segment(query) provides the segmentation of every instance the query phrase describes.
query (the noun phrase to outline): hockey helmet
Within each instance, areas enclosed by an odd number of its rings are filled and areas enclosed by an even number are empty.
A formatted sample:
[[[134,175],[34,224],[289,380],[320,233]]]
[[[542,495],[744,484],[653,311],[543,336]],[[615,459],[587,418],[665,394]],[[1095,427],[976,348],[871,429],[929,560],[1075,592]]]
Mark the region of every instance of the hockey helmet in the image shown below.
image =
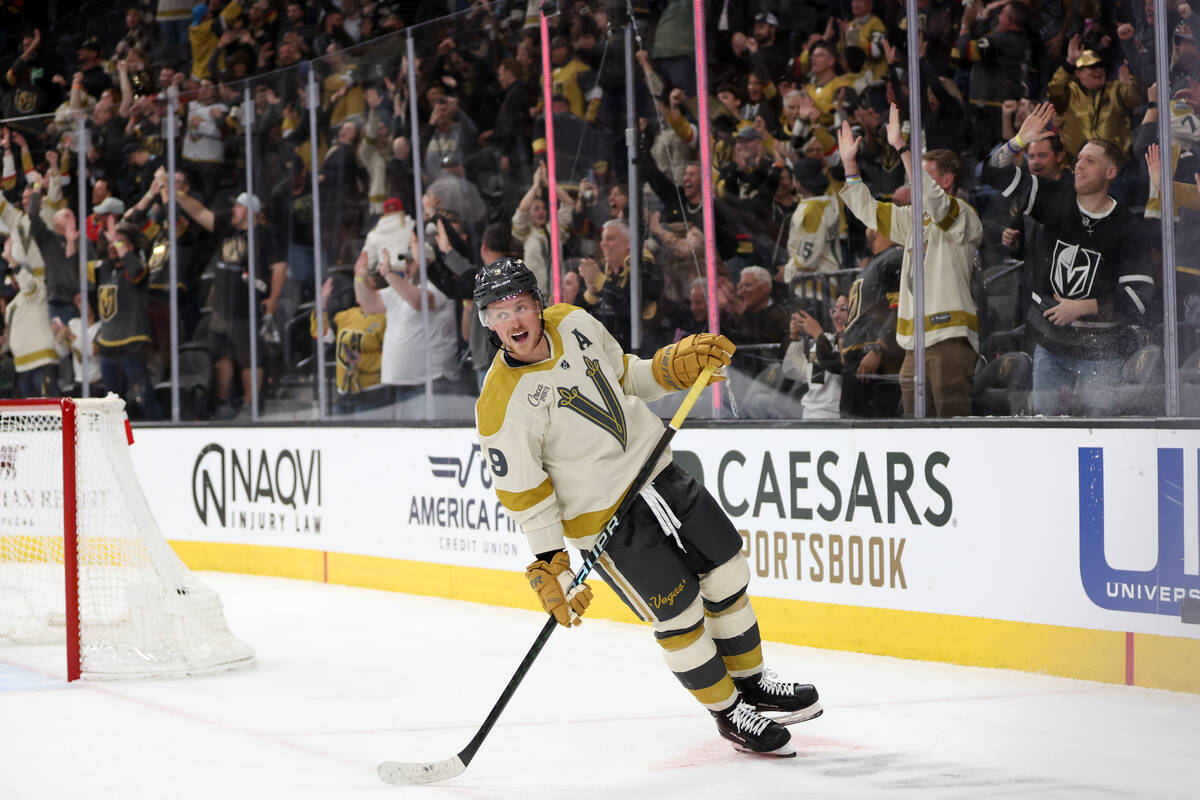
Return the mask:
[[[503,257],[482,268],[476,275],[473,296],[481,321],[485,322],[484,311],[488,305],[527,291],[539,303],[543,302],[536,278],[530,269],[519,257]]]

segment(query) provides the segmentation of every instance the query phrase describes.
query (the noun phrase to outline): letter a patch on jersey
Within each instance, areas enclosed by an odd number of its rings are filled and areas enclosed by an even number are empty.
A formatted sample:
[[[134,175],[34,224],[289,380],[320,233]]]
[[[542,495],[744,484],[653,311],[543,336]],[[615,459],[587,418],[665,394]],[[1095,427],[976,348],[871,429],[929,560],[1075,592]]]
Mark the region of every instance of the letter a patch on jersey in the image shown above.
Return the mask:
[[[585,350],[594,344],[587,337],[576,328],[573,328],[572,332],[581,351]]]
[[[1087,297],[1091,291],[1102,257],[1099,252],[1087,249],[1077,244],[1069,244],[1059,240],[1055,244],[1050,277],[1051,284],[1055,292],[1063,298],[1074,299]]]
[[[598,404],[581,393],[578,386],[568,388],[558,388],[559,397],[558,406],[568,408],[607,431],[616,438],[624,451],[627,445],[628,434],[625,416],[611,385],[601,370],[599,361],[584,357],[586,372],[601,397],[603,405]]]

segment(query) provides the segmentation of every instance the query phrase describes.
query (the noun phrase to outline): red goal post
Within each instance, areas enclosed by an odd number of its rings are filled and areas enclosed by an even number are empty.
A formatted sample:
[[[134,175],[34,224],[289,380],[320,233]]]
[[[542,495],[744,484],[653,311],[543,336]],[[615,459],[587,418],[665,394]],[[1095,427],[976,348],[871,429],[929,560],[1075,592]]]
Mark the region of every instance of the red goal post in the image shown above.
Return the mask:
[[[165,540],[145,500],[128,452],[132,440],[122,399],[112,395],[99,399],[0,400],[0,645],[66,641],[68,680],[198,674],[253,664],[254,652],[229,632],[219,598],[189,571]]]

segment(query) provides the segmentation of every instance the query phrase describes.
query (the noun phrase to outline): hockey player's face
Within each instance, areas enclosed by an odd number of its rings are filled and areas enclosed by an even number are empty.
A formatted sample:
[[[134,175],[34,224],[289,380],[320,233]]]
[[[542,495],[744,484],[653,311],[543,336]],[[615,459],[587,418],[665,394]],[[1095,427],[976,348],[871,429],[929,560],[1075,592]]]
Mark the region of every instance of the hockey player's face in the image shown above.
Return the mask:
[[[543,337],[540,317],[541,305],[526,292],[519,295],[489,304],[485,310],[487,325],[497,335],[505,349],[514,357],[523,361],[531,361],[540,360],[539,354]]]

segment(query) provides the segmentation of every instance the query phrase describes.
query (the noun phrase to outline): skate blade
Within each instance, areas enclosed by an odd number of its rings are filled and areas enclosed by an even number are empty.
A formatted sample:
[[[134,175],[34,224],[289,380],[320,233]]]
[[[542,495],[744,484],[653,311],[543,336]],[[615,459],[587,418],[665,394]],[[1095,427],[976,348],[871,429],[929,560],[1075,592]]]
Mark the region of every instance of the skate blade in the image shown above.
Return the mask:
[[[752,755],[758,756],[782,758],[789,758],[796,757],[797,753],[794,747],[789,742],[772,751],[758,751],[752,750],[735,743],[733,745],[734,749],[740,752]]]
[[[778,724],[786,726],[810,720],[823,715],[823,709],[819,703],[814,703],[813,705],[795,712],[787,712],[779,714],[764,713],[763,715],[768,717]]]

